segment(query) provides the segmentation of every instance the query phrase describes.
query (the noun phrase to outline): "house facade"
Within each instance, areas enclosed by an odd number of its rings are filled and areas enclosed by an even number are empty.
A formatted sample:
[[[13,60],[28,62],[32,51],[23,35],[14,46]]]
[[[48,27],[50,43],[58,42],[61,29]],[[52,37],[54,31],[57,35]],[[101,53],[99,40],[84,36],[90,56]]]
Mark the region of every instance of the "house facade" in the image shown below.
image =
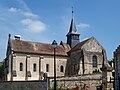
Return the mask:
[[[5,77],[7,81],[15,81],[34,80],[41,80],[44,73],[47,73],[48,77],[53,77],[54,73],[54,50],[51,44],[46,43],[34,42],[29,41],[21,40],[19,36],[15,36],[15,39],[13,39],[12,40],[11,35],[9,35],[8,42],[7,50],[6,54],[5,63]],[[67,35],[67,42],[65,43],[61,41],[61,42],[56,48],[56,73],[57,77],[61,76],[78,75],[87,74],[91,74],[95,72],[93,71],[101,72],[100,69],[102,67],[103,59],[103,55],[105,58],[104,64],[105,63],[107,63],[107,58],[105,50],[99,42],[93,37],[89,38],[85,40],[81,41],[79,39],[80,34],[78,33],[77,32],[76,27],[74,22],[74,18],[72,18],[69,31]],[[104,50],[104,55],[102,53]]]

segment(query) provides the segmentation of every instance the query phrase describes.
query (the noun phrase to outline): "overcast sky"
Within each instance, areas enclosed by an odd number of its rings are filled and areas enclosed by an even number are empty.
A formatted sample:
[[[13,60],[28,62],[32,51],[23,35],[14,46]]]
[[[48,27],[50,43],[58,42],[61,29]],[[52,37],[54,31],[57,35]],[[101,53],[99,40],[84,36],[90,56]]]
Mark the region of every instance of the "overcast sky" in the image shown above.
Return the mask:
[[[9,32],[12,36],[12,38],[16,35],[20,35],[22,40],[25,40],[39,42],[51,43],[54,39],[59,43],[62,41],[66,42],[66,35],[69,29],[71,19],[72,15],[72,7],[73,5],[75,23],[77,28],[77,32],[80,33],[80,39],[81,41],[87,38],[94,36],[106,50],[107,51],[107,55],[109,60],[113,58],[113,52],[117,47],[120,43],[120,0],[0,0],[0,61],[2,61],[5,57],[7,45],[8,37]]]

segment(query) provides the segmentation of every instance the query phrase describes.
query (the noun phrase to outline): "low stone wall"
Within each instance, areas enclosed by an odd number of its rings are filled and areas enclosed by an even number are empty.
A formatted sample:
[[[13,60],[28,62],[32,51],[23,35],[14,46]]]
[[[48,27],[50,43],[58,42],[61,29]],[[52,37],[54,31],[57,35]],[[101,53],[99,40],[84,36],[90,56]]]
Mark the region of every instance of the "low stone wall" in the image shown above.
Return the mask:
[[[63,89],[68,90],[66,89],[71,90],[74,88],[80,88],[78,89],[83,88],[85,88],[89,90],[96,90],[96,87],[101,85],[102,81],[101,78],[101,74],[97,74],[95,75],[91,75],[81,76],[63,77],[57,78],[57,87],[59,88],[63,88],[61,90]],[[50,83],[51,87],[53,87],[53,85],[54,81],[52,79],[51,81],[51,85]]]
[[[57,77],[57,88],[62,88],[59,90],[81,90],[81,88],[86,88],[82,90],[100,90],[100,87],[102,87],[102,75],[100,74],[91,74],[93,75],[89,74],[91,75],[76,76],[73,76],[69,77],[71,76],[67,77]],[[107,83],[107,90],[114,90],[113,87],[113,81],[109,81],[105,82]],[[51,78],[50,83],[51,87],[50,85],[51,89],[53,86],[54,80],[52,79]]]
[[[0,90],[50,90],[49,87],[49,82],[46,80],[42,81],[0,81]]]

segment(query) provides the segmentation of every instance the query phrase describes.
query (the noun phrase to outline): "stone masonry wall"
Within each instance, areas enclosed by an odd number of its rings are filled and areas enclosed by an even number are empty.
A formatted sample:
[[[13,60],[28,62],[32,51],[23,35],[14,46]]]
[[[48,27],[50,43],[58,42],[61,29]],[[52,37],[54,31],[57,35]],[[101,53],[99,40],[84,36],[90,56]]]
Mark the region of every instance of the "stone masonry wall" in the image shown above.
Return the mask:
[[[90,74],[88,75],[89,74],[81,76],[80,76],[62,77],[57,78],[57,88],[62,88],[59,90],[80,90],[82,88],[86,88],[86,90],[97,90],[97,88],[103,85],[102,82],[102,74]],[[108,79],[107,84],[107,90],[114,90],[113,87],[113,81],[109,81]],[[50,85],[51,89],[53,86],[54,80],[51,79]],[[75,89],[76,88],[78,89]]]
[[[49,82],[48,84],[46,79],[45,81],[0,81],[0,90],[49,90]]]
[[[101,85],[102,81],[101,78],[101,74],[97,74],[95,75],[87,75],[81,76],[63,77],[57,78],[57,84],[58,88],[67,89],[71,90],[73,88],[79,87],[79,89],[85,87],[89,90],[96,90],[96,87],[100,85]],[[54,81],[52,79],[50,84],[52,88],[53,86]]]

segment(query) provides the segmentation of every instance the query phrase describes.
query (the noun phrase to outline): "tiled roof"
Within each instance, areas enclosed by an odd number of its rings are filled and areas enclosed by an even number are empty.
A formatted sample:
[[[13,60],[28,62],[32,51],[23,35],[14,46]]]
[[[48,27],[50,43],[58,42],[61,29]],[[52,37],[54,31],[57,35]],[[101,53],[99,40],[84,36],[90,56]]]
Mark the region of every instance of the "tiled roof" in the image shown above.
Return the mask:
[[[54,54],[54,50],[52,46],[51,45],[51,44],[42,43],[38,42],[34,42],[19,40],[13,40],[12,38],[11,43],[11,47],[14,52],[27,53],[38,54],[49,55],[53,55]],[[61,45],[58,45],[56,48],[56,55],[68,56],[67,55],[66,49]]]
[[[61,41],[60,45],[62,45],[66,51],[67,52],[71,49],[69,45],[70,44],[65,43]]]
[[[75,51],[79,49],[88,41],[92,38],[94,38],[92,37],[90,38],[89,38],[80,42],[71,49],[70,52]]]

